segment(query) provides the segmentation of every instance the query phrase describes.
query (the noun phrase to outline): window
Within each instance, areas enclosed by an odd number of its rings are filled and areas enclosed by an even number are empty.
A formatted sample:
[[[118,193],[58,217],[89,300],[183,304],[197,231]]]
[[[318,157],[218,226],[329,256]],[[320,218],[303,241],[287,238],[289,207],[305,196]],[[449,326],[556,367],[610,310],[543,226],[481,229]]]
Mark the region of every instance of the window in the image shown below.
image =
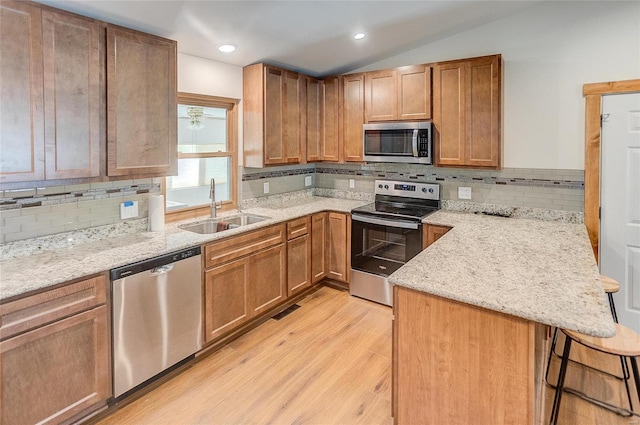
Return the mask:
[[[223,209],[234,209],[237,205],[237,108],[238,100],[218,97],[186,93],[178,93],[178,176],[167,177],[165,181],[166,209],[167,213],[197,215],[210,207],[209,193],[211,178],[215,180],[215,196],[217,203],[222,202]]]

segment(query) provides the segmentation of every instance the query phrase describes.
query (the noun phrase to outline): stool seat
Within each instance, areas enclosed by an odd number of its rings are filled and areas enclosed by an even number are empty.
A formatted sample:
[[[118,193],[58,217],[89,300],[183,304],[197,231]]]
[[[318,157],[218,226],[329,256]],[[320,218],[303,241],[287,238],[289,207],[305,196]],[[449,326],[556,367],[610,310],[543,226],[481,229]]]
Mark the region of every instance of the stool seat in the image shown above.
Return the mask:
[[[562,332],[579,343],[595,350],[610,354],[619,356],[632,357],[640,356],[640,335],[636,333],[632,330],[622,325],[615,323],[616,333],[613,337],[607,338],[603,338],[586,335],[575,331],[563,329]]]
[[[603,288],[606,293],[614,293],[619,291],[620,289],[620,284],[615,280],[607,276],[604,275],[600,275]]]

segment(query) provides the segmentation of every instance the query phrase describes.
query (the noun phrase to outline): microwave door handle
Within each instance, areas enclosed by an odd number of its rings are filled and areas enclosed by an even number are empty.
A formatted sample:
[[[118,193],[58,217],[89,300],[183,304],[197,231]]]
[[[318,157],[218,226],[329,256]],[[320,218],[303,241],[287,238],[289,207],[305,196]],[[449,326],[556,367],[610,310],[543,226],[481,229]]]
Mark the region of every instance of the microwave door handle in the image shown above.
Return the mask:
[[[412,142],[413,152],[413,157],[418,157],[418,137],[419,131],[418,129],[414,129],[413,132]]]

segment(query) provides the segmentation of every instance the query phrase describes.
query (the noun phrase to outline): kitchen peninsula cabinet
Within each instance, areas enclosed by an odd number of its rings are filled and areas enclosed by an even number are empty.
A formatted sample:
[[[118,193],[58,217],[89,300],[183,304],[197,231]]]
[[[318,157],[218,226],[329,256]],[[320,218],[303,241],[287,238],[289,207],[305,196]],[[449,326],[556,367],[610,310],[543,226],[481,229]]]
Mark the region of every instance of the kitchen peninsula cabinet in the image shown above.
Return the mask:
[[[106,275],[99,275],[38,294],[0,304],[0,367],[2,379],[0,392],[1,402],[1,424],[59,423],[78,418],[106,405],[107,400],[111,395],[110,334],[107,302],[108,280]]]
[[[328,215],[327,242],[328,246],[327,253],[327,277],[336,280],[349,284],[350,262],[351,222],[350,214],[335,212],[329,212]]]
[[[301,144],[306,133],[306,118],[305,114],[306,98],[306,83],[303,75],[264,64],[255,64],[243,68],[244,138],[245,167],[258,167],[306,162],[306,155],[303,159]]]
[[[287,223],[287,285],[288,289],[287,294],[291,296],[296,293],[311,286],[311,267],[312,255],[311,251],[312,245],[310,231],[310,216],[306,216],[291,221]]]
[[[101,55],[104,51],[104,30],[101,23],[88,18],[27,3],[10,1],[1,3],[0,26],[2,32],[1,55],[12,60],[3,60],[0,66],[0,77],[3,81],[0,148],[2,152],[0,159],[0,183],[76,178],[100,177],[100,151],[102,136],[100,118],[101,97],[104,89]]]
[[[311,280],[313,285],[326,277],[327,255],[327,234],[326,230],[327,226],[327,212],[322,212],[311,215]]]
[[[414,65],[365,73],[365,116],[366,122],[404,120],[423,120],[431,118],[431,67],[427,65]]]
[[[120,177],[137,176],[165,176],[177,174],[177,42],[115,26],[107,25],[107,175]]]
[[[502,60],[500,55],[439,63],[434,66],[434,118],[434,164],[441,166],[461,166],[497,169],[501,167],[501,103],[502,91],[501,78]]]
[[[219,337],[236,329],[254,317],[282,302],[287,298],[286,265],[286,225],[280,224],[220,240],[204,246],[204,321],[205,343],[209,343]]]
[[[359,74],[350,74],[342,77],[343,85],[343,132],[344,160],[347,162],[364,162],[363,144],[364,104],[364,86],[365,74]]]
[[[423,238],[422,249],[425,249],[447,233],[452,228],[445,226],[441,226],[429,224],[423,224],[422,235]]]

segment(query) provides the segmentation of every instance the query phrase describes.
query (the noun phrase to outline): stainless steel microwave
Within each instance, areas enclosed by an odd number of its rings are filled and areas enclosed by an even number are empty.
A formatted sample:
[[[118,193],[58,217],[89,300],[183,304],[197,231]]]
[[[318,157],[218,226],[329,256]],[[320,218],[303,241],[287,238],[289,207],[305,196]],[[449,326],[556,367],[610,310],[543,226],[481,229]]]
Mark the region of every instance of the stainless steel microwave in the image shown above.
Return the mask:
[[[391,122],[364,124],[363,132],[364,154],[364,160],[368,162],[390,162],[411,163],[432,164],[432,122],[428,121],[418,122]]]

